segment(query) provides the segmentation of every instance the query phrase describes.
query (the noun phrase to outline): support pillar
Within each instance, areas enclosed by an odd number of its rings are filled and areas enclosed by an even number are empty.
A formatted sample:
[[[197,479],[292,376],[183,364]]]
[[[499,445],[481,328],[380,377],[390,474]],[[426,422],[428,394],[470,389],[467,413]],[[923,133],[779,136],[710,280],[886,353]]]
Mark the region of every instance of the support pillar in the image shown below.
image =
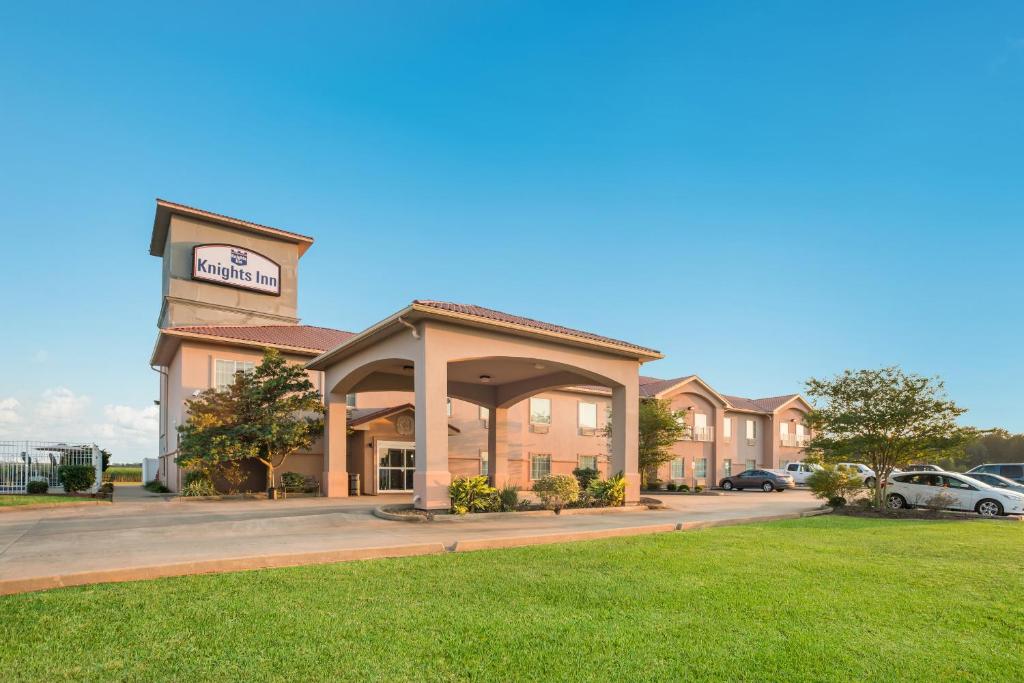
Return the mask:
[[[611,473],[623,472],[626,482],[626,505],[640,502],[640,478],[638,460],[639,422],[639,400],[638,377],[634,374],[627,385],[613,388],[612,397],[612,434]]]
[[[423,510],[447,510],[450,505],[449,487],[451,480],[448,463],[448,420],[446,412],[447,386],[447,360],[436,344],[431,345],[431,327],[422,325],[414,368],[415,394],[415,413],[416,469],[414,475],[414,507]]]
[[[509,438],[508,415],[508,408],[502,408],[490,407],[489,412],[488,439],[488,473],[493,486],[500,487],[508,484],[508,446]]]
[[[323,440],[323,470],[322,482],[324,495],[332,498],[348,496],[347,450],[347,408],[344,396],[338,397],[333,394],[327,394],[326,401],[325,430]]]

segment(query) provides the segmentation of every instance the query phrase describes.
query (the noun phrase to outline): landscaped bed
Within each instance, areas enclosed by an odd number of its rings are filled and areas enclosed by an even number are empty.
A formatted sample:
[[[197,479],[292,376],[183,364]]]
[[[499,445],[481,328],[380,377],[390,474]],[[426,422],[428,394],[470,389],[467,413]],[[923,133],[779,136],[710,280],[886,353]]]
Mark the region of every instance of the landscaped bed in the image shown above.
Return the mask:
[[[96,501],[97,499],[87,495],[79,495],[75,496],[52,494],[42,495],[16,494],[14,495],[0,495],[0,507],[24,506],[29,505],[42,505],[68,503],[78,503]]]
[[[0,598],[1,667],[17,680],[89,679],[356,680],[1020,680],[1024,675],[1020,651],[1024,606],[1017,598],[1024,590],[1024,525],[880,520],[829,517],[567,544],[157,580],[153,582],[101,585]],[[138,642],[172,642],[174,647],[140,648]]]

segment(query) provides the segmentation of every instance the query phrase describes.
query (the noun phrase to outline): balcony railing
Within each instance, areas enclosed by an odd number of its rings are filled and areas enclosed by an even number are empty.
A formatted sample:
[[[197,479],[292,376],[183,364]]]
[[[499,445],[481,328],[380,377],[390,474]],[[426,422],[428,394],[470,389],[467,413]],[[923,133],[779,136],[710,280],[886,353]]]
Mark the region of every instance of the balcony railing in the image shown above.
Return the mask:
[[[680,440],[702,442],[714,442],[714,427],[709,426],[707,427],[696,428],[687,426],[684,432],[680,438]]]
[[[780,438],[782,447],[805,448],[810,441],[810,437],[807,435],[787,435]]]

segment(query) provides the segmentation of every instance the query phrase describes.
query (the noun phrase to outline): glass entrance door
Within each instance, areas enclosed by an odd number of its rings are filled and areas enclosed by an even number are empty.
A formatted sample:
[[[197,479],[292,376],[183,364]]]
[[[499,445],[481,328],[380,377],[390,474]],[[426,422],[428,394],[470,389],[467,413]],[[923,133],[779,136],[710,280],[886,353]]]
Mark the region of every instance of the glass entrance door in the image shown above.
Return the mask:
[[[413,484],[415,468],[415,449],[414,444],[390,442],[380,442],[378,446],[378,492],[401,492],[413,490]]]

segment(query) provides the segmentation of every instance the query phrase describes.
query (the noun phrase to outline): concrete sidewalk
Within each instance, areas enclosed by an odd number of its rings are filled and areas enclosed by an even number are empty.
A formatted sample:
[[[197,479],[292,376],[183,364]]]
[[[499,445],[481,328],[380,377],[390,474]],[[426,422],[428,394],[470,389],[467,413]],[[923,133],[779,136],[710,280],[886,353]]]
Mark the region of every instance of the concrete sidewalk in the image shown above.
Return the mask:
[[[324,562],[548,542],[661,531],[699,522],[724,522],[802,513],[817,508],[819,503],[803,490],[780,493],[741,492],[720,496],[663,496],[668,510],[573,516],[470,516],[450,522],[418,524],[380,520],[371,514],[377,505],[406,501],[408,496],[385,496],[342,499],[257,500],[193,502],[170,501],[161,497],[123,496],[111,506],[67,510],[53,509],[6,514],[0,520],[0,594],[67,585],[193,573]]]

